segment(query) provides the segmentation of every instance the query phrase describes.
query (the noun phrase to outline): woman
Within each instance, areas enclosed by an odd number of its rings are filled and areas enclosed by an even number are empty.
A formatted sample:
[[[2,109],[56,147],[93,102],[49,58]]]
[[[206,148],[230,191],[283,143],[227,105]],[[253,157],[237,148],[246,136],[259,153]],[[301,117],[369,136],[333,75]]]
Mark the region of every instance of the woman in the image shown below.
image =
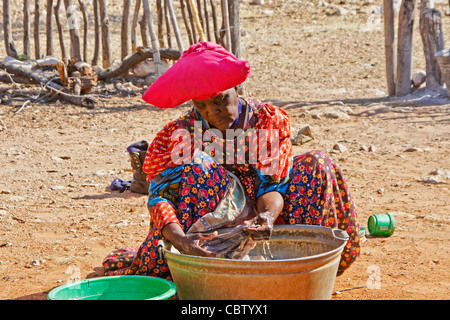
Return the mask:
[[[342,254],[338,274],[346,270],[359,255],[359,226],[354,205],[345,180],[340,169],[333,160],[320,151],[313,151],[293,157],[290,136],[290,120],[286,112],[280,108],[238,96],[236,87],[247,79],[250,69],[247,62],[238,59],[217,44],[206,42],[200,42],[188,49],[176,63],[147,90],[143,97],[146,101],[161,108],[173,107],[192,99],[193,107],[184,115],[166,125],[157,135],[148,149],[143,169],[148,174],[149,188],[148,206],[151,218],[149,234],[139,249],[122,249],[112,252],[103,262],[106,275],[137,274],[170,278],[170,272],[165,260],[158,254],[158,240],[167,239],[181,252],[192,255],[213,256],[217,254],[202,246],[203,241],[214,239],[218,233],[196,233],[191,230],[201,225],[204,230],[214,230],[217,224],[208,225],[210,217],[230,193],[235,180],[245,190],[246,208],[232,221],[225,222],[220,225],[231,226],[244,223],[257,222],[259,226],[248,229],[255,234],[270,233],[274,224],[297,224],[318,225],[345,230],[350,238]]]

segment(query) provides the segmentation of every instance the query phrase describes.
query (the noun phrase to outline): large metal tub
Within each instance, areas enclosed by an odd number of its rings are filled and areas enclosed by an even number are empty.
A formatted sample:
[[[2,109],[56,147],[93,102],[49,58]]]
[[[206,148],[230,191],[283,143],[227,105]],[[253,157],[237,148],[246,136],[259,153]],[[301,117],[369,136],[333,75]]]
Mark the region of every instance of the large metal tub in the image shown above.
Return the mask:
[[[435,56],[438,62],[440,68],[441,74],[446,85],[449,96],[450,96],[450,49],[447,49],[437,52]]]
[[[250,300],[331,299],[332,292],[342,251],[349,237],[345,231],[318,226],[293,225],[295,226],[275,226],[272,237],[268,242],[270,250],[274,260],[258,261],[248,261],[201,257],[181,254],[172,250],[170,243],[166,242],[163,251],[168,263],[173,280],[176,285],[179,298],[183,300]],[[266,250],[266,245],[261,242],[250,252],[250,256],[260,256]]]

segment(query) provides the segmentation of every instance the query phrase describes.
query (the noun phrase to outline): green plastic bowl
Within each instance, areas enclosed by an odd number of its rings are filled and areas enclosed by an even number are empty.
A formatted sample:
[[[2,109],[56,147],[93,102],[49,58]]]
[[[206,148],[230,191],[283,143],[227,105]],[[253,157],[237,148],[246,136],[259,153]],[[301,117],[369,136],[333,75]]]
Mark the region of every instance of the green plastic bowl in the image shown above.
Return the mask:
[[[160,278],[145,276],[136,276],[129,275],[125,276],[112,276],[83,280],[70,283],[58,287],[50,291],[48,295],[48,300],[167,300],[171,297],[176,294],[177,287],[173,282]]]

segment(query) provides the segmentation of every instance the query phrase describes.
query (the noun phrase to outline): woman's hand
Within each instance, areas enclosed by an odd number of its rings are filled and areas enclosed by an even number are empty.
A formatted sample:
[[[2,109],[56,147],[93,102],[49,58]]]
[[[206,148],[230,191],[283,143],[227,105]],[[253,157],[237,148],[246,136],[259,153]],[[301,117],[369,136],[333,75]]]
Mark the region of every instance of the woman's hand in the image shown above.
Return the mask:
[[[254,218],[243,223],[249,226],[246,229],[250,234],[253,240],[257,241],[260,240],[267,240],[271,237],[273,229],[273,220],[270,212],[263,212],[258,215]]]
[[[162,232],[164,237],[168,239],[171,243],[180,253],[184,254],[198,256],[215,257],[218,255],[214,253],[199,246],[202,241],[214,239],[218,233],[216,232],[205,234],[201,233],[185,234],[179,225],[175,223],[171,223],[163,227]]]
[[[244,223],[250,226],[246,229],[251,233],[253,240],[268,240],[272,234],[274,222],[283,209],[284,204],[284,200],[282,195],[278,191],[274,191],[261,195],[257,200],[257,211],[259,214],[254,218]]]

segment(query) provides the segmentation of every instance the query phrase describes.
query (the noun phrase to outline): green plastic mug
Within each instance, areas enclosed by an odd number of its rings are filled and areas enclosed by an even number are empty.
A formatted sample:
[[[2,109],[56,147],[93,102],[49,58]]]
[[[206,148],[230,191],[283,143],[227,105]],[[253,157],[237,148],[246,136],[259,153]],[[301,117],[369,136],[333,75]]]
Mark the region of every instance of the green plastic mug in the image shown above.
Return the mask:
[[[385,214],[375,214],[369,217],[368,222],[368,230],[371,236],[385,236],[387,237],[393,235],[395,228],[395,221],[393,215],[389,213]]]

